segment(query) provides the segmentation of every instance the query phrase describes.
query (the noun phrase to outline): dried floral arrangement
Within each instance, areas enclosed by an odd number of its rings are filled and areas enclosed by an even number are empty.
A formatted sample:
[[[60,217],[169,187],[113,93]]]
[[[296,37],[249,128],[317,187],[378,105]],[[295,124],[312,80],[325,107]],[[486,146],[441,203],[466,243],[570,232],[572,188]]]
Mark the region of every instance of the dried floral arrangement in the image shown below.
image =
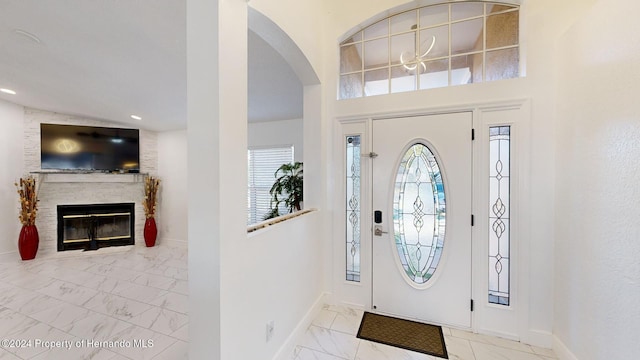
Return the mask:
[[[150,218],[154,217],[156,211],[158,188],[159,190],[160,180],[152,176],[145,177],[145,195],[143,203],[146,218]]]
[[[22,225],[26,226],[35,225],[35,223],[37,212],[37,202],[38,202],[36,190],[36,182],[35,178],[31,176],[27,176],[26,178],[20,178],[19,183],[15,183],[20,201],[20,212],[19,219]]]

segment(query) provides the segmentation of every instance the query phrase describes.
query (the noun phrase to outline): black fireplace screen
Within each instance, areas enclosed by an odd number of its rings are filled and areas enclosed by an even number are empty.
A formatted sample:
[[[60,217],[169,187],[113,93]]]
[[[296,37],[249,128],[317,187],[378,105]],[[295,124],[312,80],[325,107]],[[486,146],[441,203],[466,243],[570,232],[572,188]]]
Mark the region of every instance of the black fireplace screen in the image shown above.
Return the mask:
[[[135,212],[133,203],[121,203],[119,204],[66,205],[58,205],[58,251],[78,249],[95,249],[99,247],[129,245],[134,245]]]

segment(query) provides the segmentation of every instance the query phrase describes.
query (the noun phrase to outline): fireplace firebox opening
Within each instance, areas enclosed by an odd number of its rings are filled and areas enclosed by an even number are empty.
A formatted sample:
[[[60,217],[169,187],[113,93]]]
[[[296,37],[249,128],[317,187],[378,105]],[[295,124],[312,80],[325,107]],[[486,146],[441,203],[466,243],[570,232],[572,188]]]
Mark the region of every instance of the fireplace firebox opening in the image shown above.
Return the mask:
[[[115,204],[57,205],[58,227],[58,251],[75,250],[79,249],[96,250],[101,247],[135,245],[135,203],[117,203]]]

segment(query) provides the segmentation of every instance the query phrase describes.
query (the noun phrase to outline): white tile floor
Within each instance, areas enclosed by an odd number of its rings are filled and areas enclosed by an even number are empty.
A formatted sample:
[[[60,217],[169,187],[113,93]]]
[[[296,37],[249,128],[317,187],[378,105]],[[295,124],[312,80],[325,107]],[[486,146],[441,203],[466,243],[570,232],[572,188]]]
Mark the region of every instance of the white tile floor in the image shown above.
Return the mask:
[[[0,255],[0,339],[32,340],[23,347],[0,346],[0,360],[27,359],[137,359],[188,359],[188,316],[187,249],[157,245],[153,248],[137,247],[126,247],[102,249],[94,252],[64,253],[22,262],[17,254]],[[35,341],[68,341],[70,349],[60,348],[48,349]],[[94,347],[89,346],[89,341],[94,341]]]
[[[435,360],[440,358],[396,348],[356,338],[363,311],[337,306],[325,306],[309,327],[303,337],[299,340],[293,358],[297,360]],[[443,328],[449,359],[464,360],[548,360],[557,358],[552,350],[535,347],[516,342],[454,329]]]
[[[175,360],[188,358],[188,306],[187,249],[164,246],[151,248],[137,247],[101,249],[96,252],[77,252],[22,262],[17,254],[0,255],[0,339],[31,340],[31,346],[18,347],[0,346],[0,360],[31,359],[102,359],[106,360],[135,359]],[[294,360],[434,360],[438,358],[362,340],[355,338],[363,311],[326,305],[299,341],[294,354]],[[450,359],[471,360],[527,360],[556,359],[553,351],[506,340],[453,329],[443,328]],[[47,349],[36,341],[67,341],[71,349],[59,348]],[[104,342],[90,348],[88,341]]]

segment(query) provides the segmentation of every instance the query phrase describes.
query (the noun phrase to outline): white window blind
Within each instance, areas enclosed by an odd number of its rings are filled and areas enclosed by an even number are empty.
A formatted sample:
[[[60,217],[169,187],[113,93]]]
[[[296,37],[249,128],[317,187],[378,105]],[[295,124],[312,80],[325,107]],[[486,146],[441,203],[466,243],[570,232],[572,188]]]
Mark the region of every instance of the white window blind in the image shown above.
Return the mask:
[[[269,212],[271,196],[269,192],[276,179],[274,175],[278,168],[284,164],[292,163],[294,158],[294,151],[293,146],[281,146],[283,147],[260,148],[248,149],[248,176],[249,180],[248,189],[248,224],[253,224],[262,221],[264,216]],[[279,208],[280,214],[286,214],[288,211],[285,205],[281,204]]]

